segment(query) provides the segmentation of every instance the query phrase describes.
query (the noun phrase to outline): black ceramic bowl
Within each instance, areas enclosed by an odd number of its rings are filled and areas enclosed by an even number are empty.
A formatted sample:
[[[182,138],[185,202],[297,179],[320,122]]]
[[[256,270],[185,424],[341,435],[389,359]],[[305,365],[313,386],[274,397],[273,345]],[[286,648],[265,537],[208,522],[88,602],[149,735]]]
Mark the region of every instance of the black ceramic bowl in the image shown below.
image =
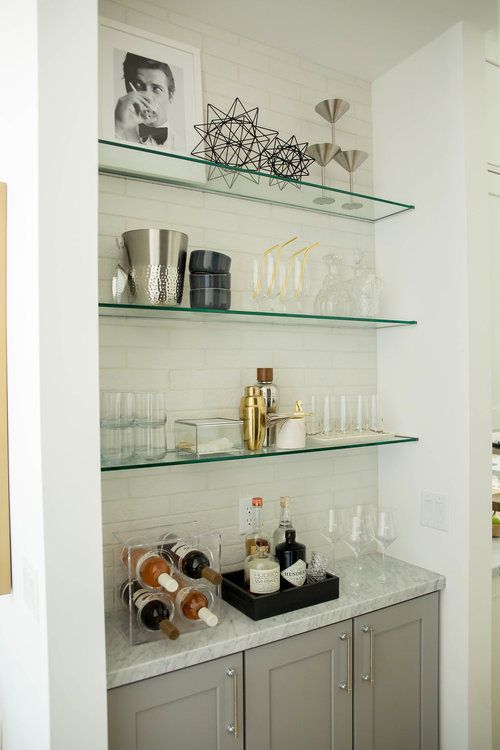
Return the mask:
[[[225,310],[230,309],[231,301],[231,291],[228,289],[197,289],[190,291],[190,304],[192,308],[209,308]]]
[[[203,289],[207,288],[208,289],[231,289],[231,276],[229,273],[221,274],[200,274],[190,274],[190,286],[191,290]]]
[[[231,257],[224,254],[208,250],[195,250],[191,252],[189,262],[189,269],[191,273],[210,273],[214,274],[229,273],[231,264]]]

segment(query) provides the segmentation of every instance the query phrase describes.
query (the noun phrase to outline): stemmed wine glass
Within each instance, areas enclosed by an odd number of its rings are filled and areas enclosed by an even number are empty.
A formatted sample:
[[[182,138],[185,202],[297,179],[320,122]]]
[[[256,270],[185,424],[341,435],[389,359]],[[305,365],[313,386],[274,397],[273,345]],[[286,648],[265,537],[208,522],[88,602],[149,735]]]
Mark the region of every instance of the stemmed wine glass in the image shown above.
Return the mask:
[[[328,532],[321,535],[329,542],[331,549],[331,559],[332,571],[334,571],[336,561],[335,546],[340,540],[344,539],[348,529],[349,523],[349,512],[347,508],[329,508]]]
[[[358,505],[351,513],[347,529],[343,539],[346,545],[353,553],[356,559],[356,575],[352,582],[352,586],[358,588],[360,585],[360,573],[361,569],[360,560],[360,556],[366,549],[374,539],[374,532],[372,515],[370,509],[366,508],[362,505]]]
[[[378,508],[375,530],[375,538],[382,549],[382,571],[378,578],[382,581],[386,581],[386,561],[385,557],[386,549],[396,540],[399,535],[396,518],[396,510],[388,508]]]

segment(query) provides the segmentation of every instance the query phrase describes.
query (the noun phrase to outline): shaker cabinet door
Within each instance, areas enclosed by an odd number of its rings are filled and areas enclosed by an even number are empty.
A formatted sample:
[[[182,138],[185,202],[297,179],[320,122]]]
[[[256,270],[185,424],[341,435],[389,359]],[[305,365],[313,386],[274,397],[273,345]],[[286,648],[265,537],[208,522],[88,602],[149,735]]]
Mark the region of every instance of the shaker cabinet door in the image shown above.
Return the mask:
[[[354,623],[355,654],[354,659],[354,750],[438,750],[438,593],[434,593],[355,618]]]
[[[352,750],[352,621],[350,620],[245,651],[245,714],[246,750],[290,750],[301,748],[305,750]]]
[[[242,657],[240,653],[231,656],[109,690],[108,701],[109,750],[159,750],[163,748],[181,748],[185,750],[243,750],[243,714]]]

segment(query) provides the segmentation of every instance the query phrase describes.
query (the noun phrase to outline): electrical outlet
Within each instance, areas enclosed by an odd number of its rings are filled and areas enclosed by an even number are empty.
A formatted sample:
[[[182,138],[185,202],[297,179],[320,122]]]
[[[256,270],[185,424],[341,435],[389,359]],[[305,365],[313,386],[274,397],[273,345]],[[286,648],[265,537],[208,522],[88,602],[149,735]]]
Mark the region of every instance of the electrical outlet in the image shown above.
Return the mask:
[[[420,521],[421,525],[443,531],[448,531],[448,496],[429,492],[422,492],[421,499],[421,517]]]
[[[239,530],[240,534],[247,534],[252,530],[253,524],[253,520],[252,497],[239,498]]]

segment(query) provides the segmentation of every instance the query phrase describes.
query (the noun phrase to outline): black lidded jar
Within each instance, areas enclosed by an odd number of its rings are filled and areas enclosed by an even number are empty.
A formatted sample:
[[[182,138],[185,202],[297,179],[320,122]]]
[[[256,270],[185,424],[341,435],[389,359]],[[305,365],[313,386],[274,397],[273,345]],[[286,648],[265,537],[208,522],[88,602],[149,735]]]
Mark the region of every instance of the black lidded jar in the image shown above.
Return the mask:
[[[296,541],[296,533],[295,529],[285,529],[285,541],[277,545],[275,551],[275,555],[279,561],[281,575],[284,586],[287,587],[286,583],[293,586],[302,586],[306,579],[306,546]],[[292,566],[295,566],[291,571]]]

